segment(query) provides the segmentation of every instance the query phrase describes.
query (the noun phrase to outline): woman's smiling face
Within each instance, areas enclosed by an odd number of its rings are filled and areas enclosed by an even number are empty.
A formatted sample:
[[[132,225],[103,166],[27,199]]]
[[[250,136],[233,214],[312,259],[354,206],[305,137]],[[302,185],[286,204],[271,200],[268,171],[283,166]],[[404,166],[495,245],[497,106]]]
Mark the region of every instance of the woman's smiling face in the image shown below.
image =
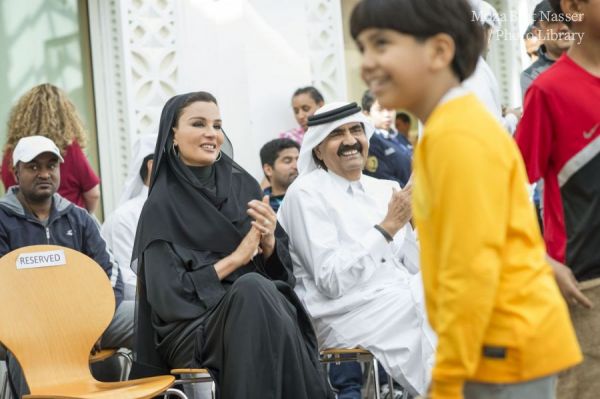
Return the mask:
[[[196,101],[185,107],[182,111],[176,125],[173,129],[174,135],[173,140],[179,151],[179,156],[182,162],[189,166],[209,166],[215,162],[220,152],[221,146],[224,141],[224,134],[221,128],[222,124],[221,118],[218,106],[212,102]]]

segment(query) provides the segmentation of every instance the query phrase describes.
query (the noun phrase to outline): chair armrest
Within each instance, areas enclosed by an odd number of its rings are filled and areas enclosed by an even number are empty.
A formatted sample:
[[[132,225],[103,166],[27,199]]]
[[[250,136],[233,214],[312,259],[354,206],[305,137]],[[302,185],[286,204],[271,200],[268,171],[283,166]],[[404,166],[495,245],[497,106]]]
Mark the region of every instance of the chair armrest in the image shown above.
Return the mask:
[[[173,375],[188,374],[207,374],[209,370],[202,368],[184,368],[180,369],[173,369],[169,372]]]
[[[90,363],[94,363],[99,362],[105,360],[114,355],[117,351],[117,349],[102,349],[94,354],[90,354],[90,358],[89,359]]]

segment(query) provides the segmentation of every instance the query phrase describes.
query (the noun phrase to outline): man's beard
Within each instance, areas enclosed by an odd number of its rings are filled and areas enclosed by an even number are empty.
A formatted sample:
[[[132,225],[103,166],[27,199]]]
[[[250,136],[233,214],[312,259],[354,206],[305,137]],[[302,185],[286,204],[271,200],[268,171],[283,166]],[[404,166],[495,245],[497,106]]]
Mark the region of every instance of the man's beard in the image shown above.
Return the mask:
[[[286,191],[289,187],[295,180],[298,176],[298,174],[293,174],[295,175],[291,175],[286,179],[279,182],[280,183],[280,187],[284,188]]]
[[[54,190],[50,190],[52,191],[48,193],[42,193],[30,192],[26,194],[28,195],[23,194],[26,200],[30,203],[41,203],[45,202],[53,196],[56,191],[55,188]]]

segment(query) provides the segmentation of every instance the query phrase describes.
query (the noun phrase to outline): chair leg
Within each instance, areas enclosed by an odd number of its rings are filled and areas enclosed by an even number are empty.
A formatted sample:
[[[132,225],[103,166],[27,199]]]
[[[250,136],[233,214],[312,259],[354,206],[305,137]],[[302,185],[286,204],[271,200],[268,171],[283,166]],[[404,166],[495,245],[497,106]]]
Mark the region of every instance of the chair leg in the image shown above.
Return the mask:
[[[0,399],[12,399],[12,392],[9,383],[8,367],[7,363],[3,360],[4,365],[3,363],[4,372],[2,378],[2,385],[0,389]]]
[[[392,376],[388,374],[387,377],[388,387],[389,385],[390,398],[393,399],[395,394],[394,389],[394,384]]]
[[[380,386],[378,368],[378,361],[377,361],[374,356],[372,361],[373,367],[373,369],[375,385],[375,399],[381,399],[380,396]]]
[[[126,352],[121,349],[114,354],[118,357],[121,367],[121,371],[119,379],[121,381],[126,381],[128,378],[132,367],[133,361],[131,355],[128,351]]]
[[[163,397],[166,399],[167,398],[170,396],[174,396],[181,399],[188,399],[188,397],[181,391],[177,389],[173,388],[168,388]]]
[[[8,377],[9,376],[5,375],[2,382],[2,387],[0,390],[0,399],[9,399],[10,397],[8,391]]]
[[[364,392],[363,399],[372,399],[371,392],[373,385],[374,387],[374,382],[372,362],[368,362],[366,367],[364,367],[363,378],[363,390]]]

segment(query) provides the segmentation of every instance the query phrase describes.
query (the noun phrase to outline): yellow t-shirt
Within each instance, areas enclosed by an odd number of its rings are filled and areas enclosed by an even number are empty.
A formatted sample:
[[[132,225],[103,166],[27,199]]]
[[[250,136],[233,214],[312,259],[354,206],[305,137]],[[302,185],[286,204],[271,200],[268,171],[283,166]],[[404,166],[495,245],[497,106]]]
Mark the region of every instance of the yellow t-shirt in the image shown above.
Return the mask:
[[[413,211],[420,238],[422,271],[429,320],[439,338],[432,384],[432,398],[462,398],[462,388],[465,381],[509,383],[525,381],[553,374],[578,363],[582,358],[566,305],[557,287],[551,267],[545,261],[545,250],[532,203],[528,196],[526,175],[521,156],[513,140],[473,94],[468,94],[450,100],[438,106],[427,121],[423,137],[416,149],[414,171]]]

